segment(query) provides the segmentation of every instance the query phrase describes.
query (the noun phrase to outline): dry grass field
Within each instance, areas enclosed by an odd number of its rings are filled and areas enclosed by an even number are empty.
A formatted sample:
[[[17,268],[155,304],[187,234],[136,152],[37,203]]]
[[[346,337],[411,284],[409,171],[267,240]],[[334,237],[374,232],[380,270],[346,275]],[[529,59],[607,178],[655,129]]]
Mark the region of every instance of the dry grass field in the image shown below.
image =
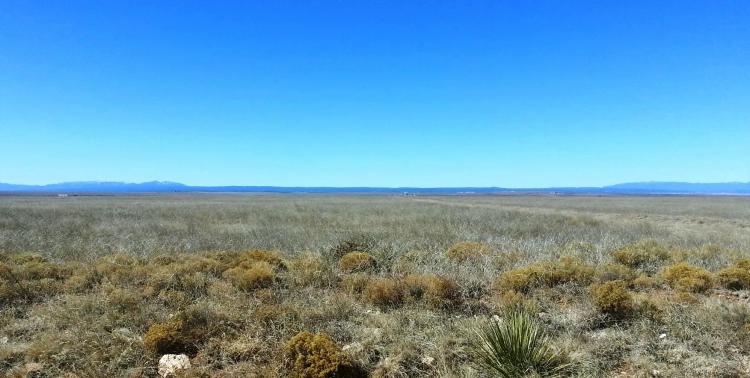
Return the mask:
[[[37,196],[0,196],[0,369],[6,376],[63,377],[155,377],[160,355],[187,353],[193,368],[179,371],[179,376],[416,377],[484,377],[496,375],[480,360],[481,334],[499,318],[504,325],[512,312],[530,314],[530,321],[547,335],[544,345],[566,360],[566,368],[557,372],[536,368],[514,375],[608,377],[653,376],[750,377],[750,197],[605,197],[533,195],[475,196],[385,196],[176,194],[159,195],[55,197]]]

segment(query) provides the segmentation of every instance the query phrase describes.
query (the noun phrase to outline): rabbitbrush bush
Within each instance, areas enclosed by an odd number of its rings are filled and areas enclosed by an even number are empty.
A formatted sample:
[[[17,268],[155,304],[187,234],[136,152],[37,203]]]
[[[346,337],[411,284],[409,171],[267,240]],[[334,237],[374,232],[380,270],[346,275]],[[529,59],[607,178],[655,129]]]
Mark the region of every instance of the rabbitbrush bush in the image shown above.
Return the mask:
[[[276,279],[276,276],[272,266],[266,262],[257,262],[247,267],[243,266],[239,266],[229,269],[223,273],[223,277],[227,278],[234,285],[240,290],[249,291],[268,287],[272,285]]]
[[[579,259],[571,257],[564,257],[556,262],[542,262],[505,272],[495,281],[495,286],[500,289],[527,292],[534,288],[543,287],[551,287],[566,283],[575,283],[581,285],[587,285],[593,282],[597,277],[597,272],[593,267],[584,263]]]
[[[303,331],[292,337],[284,347],[284,359],[290,377],[309,378],[359,377],[363,375],[355,366],[351,360],[327,334],[321,333],[314,334]]]
[[[341,271],[348,273],[372,271],[376,268],[377,264],[375,259],[370,254],[362,252],[351,252],[344,255],[340,260],[339,264]]]
[[[720,270],[717,274],[718,282],[724,287],[731,290],[741,290],[750,288],[750,260],[740,260],[730,267]]]
[[[629,244],[615,251],[612,256],[617,263],[625,265],[635,269],[640,269],[649,272],[655,272],[659,265],[670,259],[670,254],[668,249],[653,240],[642,240],[635,243]]]
[[[464,262],[470,260],[476,259],[489,253],[490,247],[484,243],[476,242],[467,242],[460,242],[455,244],[446,251],[446,256],[451,260],[458,262]]]
[[[680,263],[667,267],[662,271],[662,275],[667,282],[674,288],[694,293],[702,293],[707,291],[713,287],[713,279],[711,273],[704,269],[692,266],[685,263]]]
[[[593,285],[590,290],[592,301],[599,311],[615,319],[622,319],[628,317],[632,314],[634,306],[632,295],[627,288],[627,283],[621,280],[615,280]]]
[[[572,365],[567,356],[553,348],[541,327],[528,313],[522,310],[516,309],[508,312],[498,321],[492,320],[480,327],[477,331],[473,351],[476,363],[490,375],[505,378],[532,377],[558,377],[563,375],[571,369]]]
[[[402,304],[404,297],[404,286],[399,280],[387,278],[381,278],[368,281],[364,289],[363,294],[364,298],[369,302],[382,308],[389,307],[395,307]]]
[[[448,309],[457,305],[460,299],[459,290],[457,284],[452,280],[442,277],[434,275],[423,275],[413,274],[404,277],[404,284],[408,295],[415,300],[424,300],[432,309]]]

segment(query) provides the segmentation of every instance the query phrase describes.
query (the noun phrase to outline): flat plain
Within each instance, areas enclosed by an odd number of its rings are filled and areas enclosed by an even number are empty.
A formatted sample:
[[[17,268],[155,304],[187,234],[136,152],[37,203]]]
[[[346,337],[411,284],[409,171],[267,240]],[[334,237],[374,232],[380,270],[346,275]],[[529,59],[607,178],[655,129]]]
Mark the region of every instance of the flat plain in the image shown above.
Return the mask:
[[[193,368],[179,372],[186,376],[339,376],[363,374],[379,377],[435,376],[472,377],[492,376],[476,362],[476,330],[513,307],[531,313],[549,336],[549,345],[572,362],[567,376],[750,376],[750,198],[725,196],[594,196],[518,195],[447,196],[167,194],[95,196],[0,196],[0,370],[11,376],[156,376],[159,356],[169,353],[188,354]],[[327,355],[304,357],[314,362],[301,367],[294,343],[306,337]]]

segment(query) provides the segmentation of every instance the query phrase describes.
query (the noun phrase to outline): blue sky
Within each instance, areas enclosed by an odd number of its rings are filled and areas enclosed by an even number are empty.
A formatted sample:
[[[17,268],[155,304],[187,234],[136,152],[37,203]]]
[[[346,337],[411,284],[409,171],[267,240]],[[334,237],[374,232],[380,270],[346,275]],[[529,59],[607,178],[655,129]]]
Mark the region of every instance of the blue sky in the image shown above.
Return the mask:
[[[85,180],[145,181],[158,179],[197,185],[406,186],[489,186],[522,187],[603,185],[629,181],[670,180],[705,182],[750,181],[750,2],[744,1],[372,1],[217,1],[0,1],[0,182],[31,184]]]

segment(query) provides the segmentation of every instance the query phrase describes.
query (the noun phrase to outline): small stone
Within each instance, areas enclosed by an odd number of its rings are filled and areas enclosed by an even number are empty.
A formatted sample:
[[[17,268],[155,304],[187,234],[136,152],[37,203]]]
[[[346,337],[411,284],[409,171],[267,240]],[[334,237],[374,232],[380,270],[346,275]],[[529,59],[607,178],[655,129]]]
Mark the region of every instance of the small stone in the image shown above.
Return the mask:
[[[659,339],[663,339],[666,338],[667,334],[665,333],[663,333],[659,335]]]
[[[653,375],[651,376],[661,376],[661,372],[658,370],[652,370],[651,374]]]
[[[358,342],[352,342],[352,343],[345,345],[342,347],[342,351],[347,352],[351,354],[355,354],[362,351],[364,349],[362,344]]]
[[[426,365],[432,365],[434,362],[435,360],[436,359],[430,356],[424,356],[421,360],[422,363]]]
[[[42,370],[42,364],[34,362],[29,362],[24,365],[24,367],[27,373],[32,372],[38,372]]]
[[[162,377],[167,377],[173,375],[177,370],[186,369],[191,367],[190,361],[187,355],[183,354],[166,354],[161,357],[159,361],[158,374]]]

